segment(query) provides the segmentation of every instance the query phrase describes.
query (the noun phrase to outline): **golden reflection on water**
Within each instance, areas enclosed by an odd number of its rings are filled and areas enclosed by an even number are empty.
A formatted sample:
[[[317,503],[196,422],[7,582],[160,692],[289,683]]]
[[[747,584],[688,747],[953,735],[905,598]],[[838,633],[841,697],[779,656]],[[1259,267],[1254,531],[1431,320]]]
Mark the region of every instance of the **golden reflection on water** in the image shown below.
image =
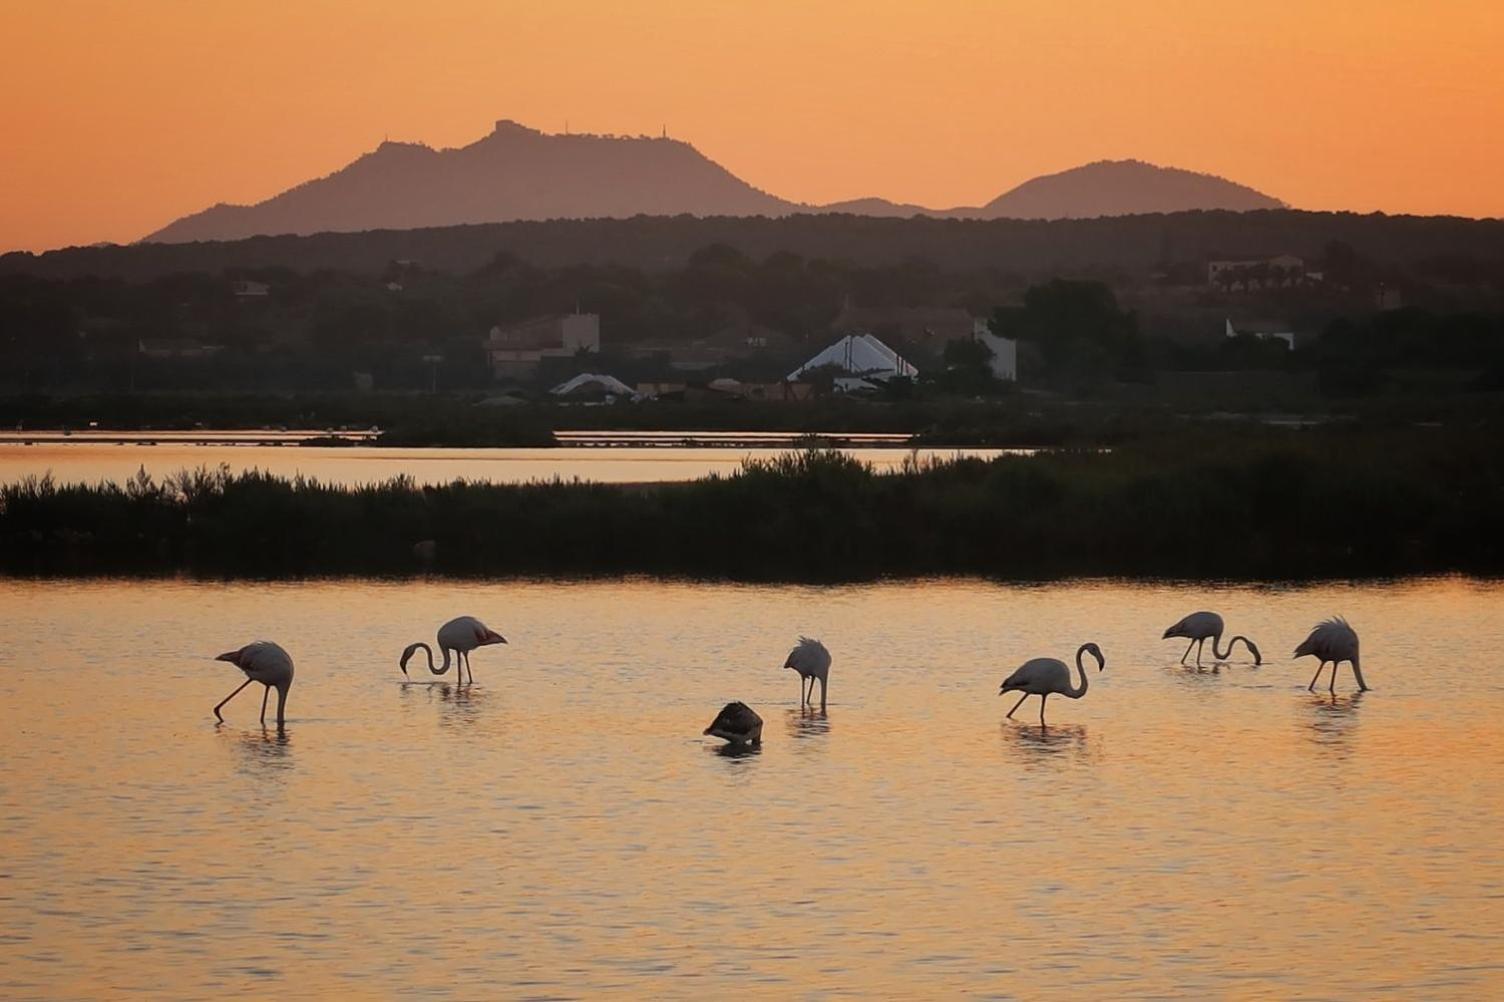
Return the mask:
[[[675,995],[739,994],[1480,997],[1504,991],[1503,676],[1493,662],[1504,638],[1504,586],[1446,579],[1382,587],[1189,588],[1114,582],[1015,588],[962,580],[824,588],[625,582],[236,583],[0,581],[0,696],[11,715],[0,737],[0,995],[198,997],[227,993],[292,997]],[[208,711],[239,679],[214,653],[264,633],[288,647],[299,666],[283,731],[258,723],[259,686],[228,705],[223,726]],[[1048,726],[996,695],[998,681],[1027,656],[1071,657],[1090,638],[1109,658],[1083,700],[1051,699]],[[475,652],[475,685],[398,673],[397,652],[456,613],[478,614],[512,643]],[[1313,666],[1287,655],[1313,622],[1343,612],[1360,631],[1372,693],[1305,691]],[[1187,612],[1208,606],[1262,645],[1268,661],[1186,668],[1161,630]],[[803,709],[782,658],[799,633],[822,637],[835,655],[829,711]],[[699,731],[727,699],[745,699],[765,720],[763,747],[731,752]]]
[[[180,471],[228,464],[233,471],[257,469],[284,477],[307,476],[325,483],[358,484],[384,481],[399,475],[409,475],[419,484],[443,484],[458,479],[507,483],[576,478],[605,483],[635,483],[681,481],[736,472],[747,458],[770,459],[786,453],[788,449],[717,447],[707,448],[621,447],[599,448],[432,448],[190,445],[166,443],[154,446],[79,443],[20,445],[0,443],[0,483],[16,482],[29,475],[50,471],[59,483],[125,482],[143,468],[160,482]],[[908,458],[949,458],[959,455],[987,458],[1000,454],[1000,450],[963,448],[937,449],[854,448],[842,450],[882,471],[896,470]]]

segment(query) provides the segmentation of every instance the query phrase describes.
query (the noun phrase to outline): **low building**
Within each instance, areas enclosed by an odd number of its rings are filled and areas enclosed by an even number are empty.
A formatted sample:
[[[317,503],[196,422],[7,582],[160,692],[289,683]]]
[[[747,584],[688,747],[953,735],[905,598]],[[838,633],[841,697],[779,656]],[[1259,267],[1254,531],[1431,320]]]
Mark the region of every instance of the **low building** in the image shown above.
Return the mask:
[[[1214,286],[1244,290],[1293,287],[1321,279],[1318,273],[1306,273],[1304,260],[1294,255],[1282,254],[1267,258],[1259,258],[1209,261],[1207,265],[1207,284]]]
[[[237,280],[232,283],[232,293],[239,298],[264,298],[270,295],[270,287],[267,283],[245,280]]]
[[[715,400],[747,400],[785,402],[805,401],[814,398],[814,387],[811,383],[782,381],[770,382],[749,382],[728,378],[718,378],[702,384],[675,381],[643,381],[636,385],[637,398],[678,401],[699,402]]]
[[[896,377],[918,378],[919,370],[874,336],[863,332],[842,337],[788,375],[787,380],[793,382],[816,370],[831,368],[838,370],[846,377],[857,377],[863,380],[881,382]]]
[[[484,343],[493,373],[498,378],[530,375],[542,359],[552,357],[571,357],[584,353],[597,354],[601,350],[599,315],[576,313],[542,317],[511,325],[492,327]]]
[[[1225,321],[1225,336],[1231,338],[1242,336],[1250,336],[1265,340],[1276,340],[1283,341],[1291,351],[1295,348],[1296,336],[1288,323],[1268,321],[1241,321],[1235,325],[1230,318]]]
[[[189,339],[139,339],[138,344],[138,353],[144,357],[156,359],[203,359],[212,357],[223,351],[223,346],[204,343]]]

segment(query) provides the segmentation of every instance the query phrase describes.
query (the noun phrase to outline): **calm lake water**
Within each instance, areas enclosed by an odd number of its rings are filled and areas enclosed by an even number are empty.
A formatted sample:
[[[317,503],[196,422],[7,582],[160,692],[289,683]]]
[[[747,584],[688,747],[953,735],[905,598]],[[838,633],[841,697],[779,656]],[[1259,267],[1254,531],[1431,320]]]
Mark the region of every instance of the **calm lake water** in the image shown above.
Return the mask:
[[[9,722],[0,735],[0,997],[306,997],[833,996],[1480,998],[1504,994],[1504,586],[1448,579],[1379,587],[1213,588],[1102,582],[1014,588],[964,580],[826,588],[627,582],[0,582],[0,694]],[[478,614],[512,643],[476,652],[474,687],[402,681],[398,652],[459,612]],[[1049,730],[1039,728],[1033,701],[1009,722],[999,680],[1029,655],[1071,656],[1089,638],[1109,660],[1083,700],[1051,699]],[[240,694],[218,727],[209,710],[241,677],[212,656],[262,634],[284,643],[298,662],[285,734],[258,725],[259,685]],[[1356,697],[1346,668],[1335,699],[1305,691],[1315,666],[1287,655],[1318,616],[1345,612],[1362,635],[1370,693]],[[1177,665],[1183,643],[1158,639],[1169,622],[1208,606],[1260,643],[1269,661],[1194,671]],[[835,655],[827,717],[800,713],[797,677],[778,666],[798,633],[822,636]],[[727,699],[747,700],[766,720],[761,752],[730,758],[700,732]]]
[[[165,443],[157,446],[71,443],[61,444],[0,444],[0,484],[51,471],[58,481],[94,483],[103,480],[122,482],[143,468],[159,480],[180,470],[228,464],[232,470],[258,469],[286,477],[303,474],[328,483],[355,484],[383,481],[405,473],[421,484],[443,484],[458,479],[504,483],[560,478],[612,483],[631,483],[694,480],[715,472],[734,473],[747,458],[773,458],[788,449],[626,447],[559,449],[497,449],[190,445]],[[843,450],[881,470],[893,470],[915,452],[891,448],[858,448]],[[921,459],[962,455],[988,458],[1001,454],[997,449],[921,449],[916,452]]]

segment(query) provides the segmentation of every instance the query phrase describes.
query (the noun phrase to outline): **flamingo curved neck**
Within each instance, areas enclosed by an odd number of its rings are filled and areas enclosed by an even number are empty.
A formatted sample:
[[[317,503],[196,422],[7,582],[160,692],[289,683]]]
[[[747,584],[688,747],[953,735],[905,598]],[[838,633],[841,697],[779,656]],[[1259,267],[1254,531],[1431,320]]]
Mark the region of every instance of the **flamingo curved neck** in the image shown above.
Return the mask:
[[[423,641],[415,645],[422,650],[426,655],[430,672],[435,675],[445,675],[450,668],[451,654],[449,648],[442,648],[443,658],[442,666],[436,667],[430,646]]]
[[[1231,656],[1234,646],[1238,641],[1242,641],[1252,654],[1253,647],[1246,637],[1237,634],[1229,640],[1225,651],[1217,649],[1221,638],[1219,634],[1212,637],[1214,656],[1217,660],[1225,660]]]
[[[1079,688],[1072,688],[1065,691],[1063,695],[1075,699],[1079,699],[1087,692],[1089,681],[1083,665],[1083,654],[1089,649],[1084,645],[1077,650],[1075,661],[1080,683]]]

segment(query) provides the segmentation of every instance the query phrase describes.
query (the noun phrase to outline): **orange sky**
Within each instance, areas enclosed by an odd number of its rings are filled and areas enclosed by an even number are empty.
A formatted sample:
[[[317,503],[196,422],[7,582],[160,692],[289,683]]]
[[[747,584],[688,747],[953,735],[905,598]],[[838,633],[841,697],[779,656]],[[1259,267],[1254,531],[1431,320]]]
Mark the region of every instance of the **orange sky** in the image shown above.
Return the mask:
[[[786,198],[816,202],[870,195],[931,205],[980,204],[1028,177],[1100,158],[1132,157],[1225,175],[1303,207],[1504,216],[1504,3],[1499,0],[1267,0],[1251,5],[1208,0],[931,0],[925,3],[678,0],[304,0],[282,5],[223,0],[0,0],[0,250],[131,239],[217,201],[250,202],[336,169],[388,136],[443,146],[467,144],[502,116],[550,131],[655,133],[664,125],[749,182]]]

